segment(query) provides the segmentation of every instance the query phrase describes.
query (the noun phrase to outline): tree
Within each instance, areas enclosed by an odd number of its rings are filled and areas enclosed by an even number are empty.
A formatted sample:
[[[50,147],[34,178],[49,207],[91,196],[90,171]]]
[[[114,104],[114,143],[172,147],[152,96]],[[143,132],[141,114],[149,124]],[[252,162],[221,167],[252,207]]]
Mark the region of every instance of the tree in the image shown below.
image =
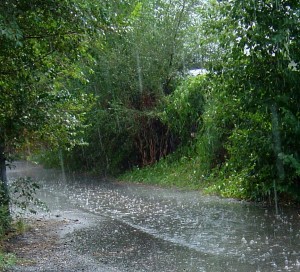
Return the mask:
[[[96,33],[95,26],[102,27],[101,15],[102,7],[95,1],[79,1],[51,0],[39,1],[13,0],[11,1],[1,1],[0,6],[0,60],[3,64],[0,71],[0,166],[1,194],[0,205],[8,207],[9,199],[7,189],[6,164],[9,154],[29,138],[36,138],[40,143],[47,139],[48,144],[57,143],[58,139],[66,145],[73,139],[75,129],[80,125],[82,108],[79,104],[84,102],[86,97],[81,95],[79,91],[71,92],[63,82],[67,79],[74,78],[82,78],[81,73],[76,64],[86,53],[88,34]],[[74,102],[77,96],[77,106]],[[96,14],[99,21],[96,20]]]
[[[160,116],[161,108],[165,101],[165,97],[171,94],[175,89],[178,82],[192,61],[191,46],[189,42],[190,30],[191,14],[198,1],[177,0],[179,1],[132,1],[124,8],[122,2],[111,4],[108,9],[108,16],[114,18],[114,24],[105,30],[105,41],[100,44],[94,44],[93,55],[97,61],[97,65],[94,69],[95,73],[90,79],[89,90],[97,96],[97,102],[91,112],[89,119],[93,124],[88,129],[88,137],[87,141],[93,143],[93,146],[86,146],[83,151],[80,147],[75,150],[76,156],[91,167],[96,167],[98,171],[109,172],[119,171],[135,165],[147,165],[155,162],[175,148],[178,141],[175,141],[167,125],[163,123]],[[122,18],[114,17],[119,14],[122,8]]]
[[[220,50],[222,58],[221,65],[213,65],[214,76],[219,83],[213,94],[215,100],[220,102],[226,100],[227,109],[219,107],[217,113],[216,125],[220,127],[217,121],[224,120],[222,131],[222,146],[225,151],[223,158],[220,162],[218,172],[224,174],[225,181],[223,189],[231,183],[236,185],[235,190],[245,197],[257,198],[270,192],[277,182],[276,191],[291,195],[299,186],[299,164],[300,158],[298,153],[299,147],[297,139],[299,135],[299,80],[300,80],[298,67],[299,59],[299,1],[266,1],[256,0],[254,1],[241,1],[214,3],[214,7],[218,9],[218,13],[222,23],[209,21],[209,29],[214,33],[219,32],[215,42]]]

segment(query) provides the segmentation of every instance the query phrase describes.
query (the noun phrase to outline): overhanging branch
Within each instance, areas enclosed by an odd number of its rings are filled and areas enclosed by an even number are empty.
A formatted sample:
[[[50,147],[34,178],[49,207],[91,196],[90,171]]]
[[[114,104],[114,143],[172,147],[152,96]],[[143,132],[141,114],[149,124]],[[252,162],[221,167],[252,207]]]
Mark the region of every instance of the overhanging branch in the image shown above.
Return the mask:
[[[23,39],[41,39],[55,37],[67,36],[74,35],[82,35],[82,33],[80,33],[73,31],[69,31],[71,32],[59,33],[53,33],[51,34],[49,33],[41,35],[28,35],[23,37]]]

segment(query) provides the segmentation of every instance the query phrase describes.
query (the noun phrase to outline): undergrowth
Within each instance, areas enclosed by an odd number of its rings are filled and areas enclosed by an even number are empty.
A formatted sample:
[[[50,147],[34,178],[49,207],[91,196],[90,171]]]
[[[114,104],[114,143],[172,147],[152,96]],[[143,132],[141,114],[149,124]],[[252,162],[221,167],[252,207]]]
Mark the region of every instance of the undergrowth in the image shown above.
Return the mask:
[[[6,240],[8,240],[12,237],[23,233],[27,230],[27,226],[22,219],[18,219],[11,224],[10,231],[5,233],[1,233],[0,238],[0,271],[5,271],[17,263],[17,258],[15,254],[6,252],[4,247],[3,244]]]
[[[132,170],[127,172],[118,177],[123,181],[127,181],[137,183],[142,183],[152,185],[156,185],[164,187],[175,187],[184,189],[197,190],[203,188],[205,178],[202,174],[201,168],[199,167],[200,161],[199,157],[194,155],[195,154],[181,155],[188,152],[179,151],[161,160],[153,165],[141,168],[136,167]]]
[[[16,256],[14,254],[10,253],[3,253],[1,249],[0,250],[0,271],[4,271],[8,268],[12,266],[16,263]]]
[[[141,168],[137,167],[117,177],[122,181],[167,187],[175,187],[180,189],[195,190],[201,190],[203,194],[218,195],[222,197],[228,197],[240,199],[249,199],[246,194],[244,185],[247,181],[246,175],[233,176],[233,175],[228,178],[223,177],[221,169],[216,167],[213,171],[207,171],[207,162],[203,162],[203,157],[199,156],[196,152],[189,153],[188,148],[183,148],[161,160],[153,165]]]
[[[9,189],[10,203],[9,208],[5,206],[0,206],[0,271],[4,271],[8,268],[12,266],[17,262],[17,258],[14,254],[5,252],[5,249],[3,245],[5,241],[7,241],[12,237],[19,234],[23,233],[27,230],[27,226],[23,220],[23,215],[28,212],[33,213],[37,213],[36,208],[41,208],[44,210],[48,211],[46,205],[37,198],[36,194],[39,187],[38,183],[29,178],[30,177],[20,178],[13,180],[10,184]]]

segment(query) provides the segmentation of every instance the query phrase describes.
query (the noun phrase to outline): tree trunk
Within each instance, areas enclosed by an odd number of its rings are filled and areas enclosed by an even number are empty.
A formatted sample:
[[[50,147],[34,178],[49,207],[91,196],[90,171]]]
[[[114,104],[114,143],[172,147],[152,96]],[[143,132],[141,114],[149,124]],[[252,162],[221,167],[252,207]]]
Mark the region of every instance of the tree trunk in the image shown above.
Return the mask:
[[[283,162],[279,157],[279,155],[282,151],[281,140],[279,128],[279,124],[278,109],[277,105],[275,103],[271,105],[271,109],[272,127],[273,145],[274,153],[276,157],[276,162],[277,174],[279,182],[282,183],[284,180],[285,176],[285,172]],[[277,183],[275,179],[274,179],[273,183],[274,191],[274,197],[275,203],[276,215],[278,215],[278,204],[277,187]]]
[[[9,216],[9,199],[8,186],[6,170],[6,166],[5,149],[5,140],[3,136],[1,134],[0,137],[0,207],[3,207],[5,210],[6,208]]]
[[[281,139],[279,127],[278,107],[277,106],[276,104],[273,104],[271,107],[272,126],[273,146],[274,151],[276,158],[276,162],[277,174],[280,181],[284,181],[285,177],[285,173],[284,166],[282,159],[279,158],[279,154],[282,152]]]

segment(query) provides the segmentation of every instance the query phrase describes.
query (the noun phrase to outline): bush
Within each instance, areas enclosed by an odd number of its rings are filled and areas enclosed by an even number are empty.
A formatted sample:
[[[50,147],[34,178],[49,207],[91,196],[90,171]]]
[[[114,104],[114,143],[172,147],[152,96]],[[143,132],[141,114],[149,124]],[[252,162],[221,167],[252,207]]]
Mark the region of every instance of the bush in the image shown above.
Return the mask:
[[[202,124],[202,115],[204,110],[205,98],[204,100],[205,95],[207,82],[205,76],[201,75],[202,76],[192,77],[185,80],[180,84],[172,94],[167,97],[162,106],[164,109],[161,115],[162,122],[166,124],[170,128],[172,133],[178,137],[181,145],[183,146],[187,144],[193,140],[197,132],[201,128]]]
[[[8,253],[2,253],[0,250],[0,271],[7,271],[5,270],[15,264],[17,260],[16,261],[16,256],[14,254]]]
[[[11,206],[15,208],[14,209],[17,214],[21,214],[26,211],[28,211],[31,213],[36,213],[36,208],[42,208],[46,210],[48,210],[44,202],[40,201],[36,196],[37,191],[40,187],[38,183],[29,177],[20,177],[12,182],[10,185],[10,198]]]
[[[5,206],[0,206],[0,241],[1,239],[10,227],[11,223],[11,216],[10,216],[8,208]]]

